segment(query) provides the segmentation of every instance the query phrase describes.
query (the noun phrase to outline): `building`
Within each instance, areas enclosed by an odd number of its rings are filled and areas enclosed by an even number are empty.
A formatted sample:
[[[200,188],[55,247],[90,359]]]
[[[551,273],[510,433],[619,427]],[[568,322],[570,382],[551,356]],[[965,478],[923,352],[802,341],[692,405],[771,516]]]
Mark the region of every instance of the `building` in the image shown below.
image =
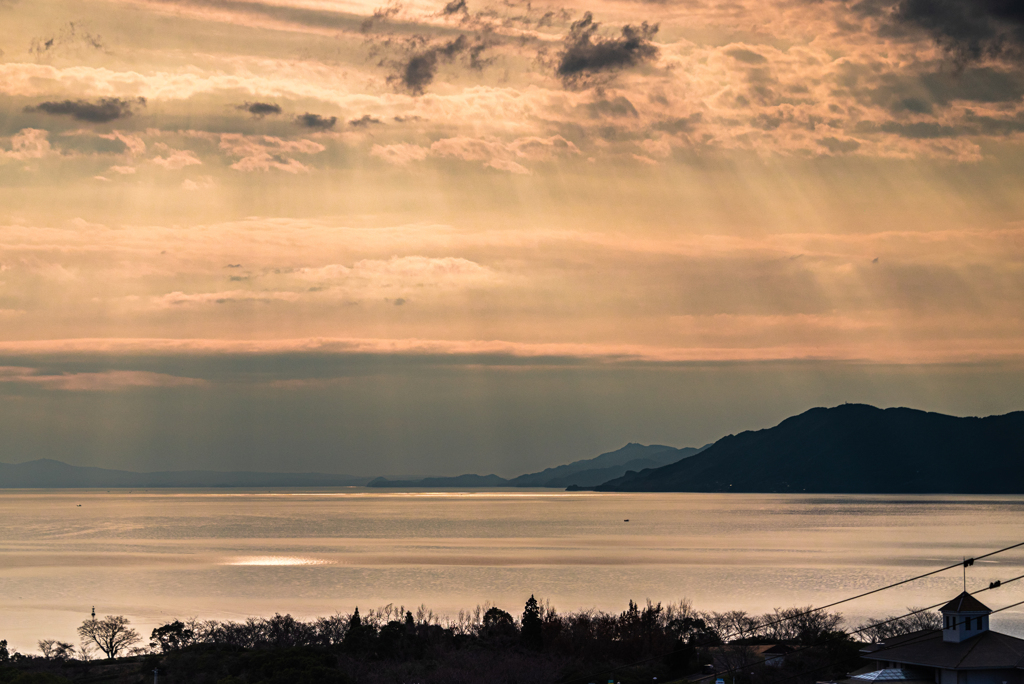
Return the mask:
[[[891,638],[865,647],[861,652],[870,664],[840,684],[869,684],[873,682],[898,682],[902,684],[1024,684],[1024,640],[990,630],[989,621],[990,609],[965,591],[940,609],[944,627],[940,630],[924,630]]]

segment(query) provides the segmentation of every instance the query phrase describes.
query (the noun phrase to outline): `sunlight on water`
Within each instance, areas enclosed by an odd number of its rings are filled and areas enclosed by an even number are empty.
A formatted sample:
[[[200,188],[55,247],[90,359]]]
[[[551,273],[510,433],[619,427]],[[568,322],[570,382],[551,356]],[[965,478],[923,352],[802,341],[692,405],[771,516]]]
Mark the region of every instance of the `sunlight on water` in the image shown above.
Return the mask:
[[[96,605],[97,615],[125,614],[144,637],[154,627],[178,618],[231,619],[289,613],[302,619],[383,605],[426,606],[436,612],[451,614],[490,601],[515,614],[532,593],[562,611],[588,608],[620,612],[630,599],[672,602],[688,598],[698,610],[765,612],[777,607],[821,605],[1024,540],[1024,496],[873,496],[575,493],[546,490],[423,492],[414,493],[360,489],[308,490],[205,490],[0,490],[0,637],[22,651],[34,651],[40,638],[77,642],[75,629]],[[848,625],[949,599],[962,589],[962,573],[952,570],[841,606]],[[1024,548],[977,563],[967,575],[969,589],[1024,573]],[[1024,599],[1024,581],[985,594],[985,602],[995,609]],[[1024,612],[1019,607],[993,616],[993,628],[1024,635]]]
[[[300,557],[290,556],[258,556],[254,557],[245,557],[223,563],[224,565],[245,566],[310,566],[331,564],[331,561]]]

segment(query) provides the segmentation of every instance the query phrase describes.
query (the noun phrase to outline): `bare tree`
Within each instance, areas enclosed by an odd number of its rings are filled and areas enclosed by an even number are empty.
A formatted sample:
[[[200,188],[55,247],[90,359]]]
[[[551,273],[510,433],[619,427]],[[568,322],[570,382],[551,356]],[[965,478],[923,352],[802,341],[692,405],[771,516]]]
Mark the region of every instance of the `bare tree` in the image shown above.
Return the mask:
[[[78,630],[79,635],[85,645],[96,645],[108,658],[115,658],[120,653],[141,640],[136,631],[129,627],[129,620],[123,616],[107,616],[101,620],[91,619],[85,620]]]
[[[859,627],[863,637],[874,643],[890,638],[923,630],[936,630],[942,628],[942,619],[938,612],[926,611],[920,608],[908,607],[907,610],[910,614],[904,617],[891,616],[880,619],[870,619],[864,624]]]
[[[38,641],[39,647],[45,659],[50,660],[59,660],[64,661],[74,659],[75,655],[75,646],[69,643],[50,639]]]

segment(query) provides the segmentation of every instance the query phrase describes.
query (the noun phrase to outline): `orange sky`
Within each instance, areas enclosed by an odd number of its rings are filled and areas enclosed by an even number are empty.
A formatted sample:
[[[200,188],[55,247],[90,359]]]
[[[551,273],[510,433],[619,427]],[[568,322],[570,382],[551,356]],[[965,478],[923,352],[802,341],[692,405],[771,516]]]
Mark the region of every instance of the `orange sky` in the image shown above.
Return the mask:
[[[963,413],[1007,412],[1023,405],[1024,293],[1023,17],[990,0],[713,2],[636,0],[548,3],[189,0],[0,0],[0,410],[0,428],[12,436],[2,462],[47,456],[92,466],[302,469],[363,473],[523,472],[637,441],[697,445],[741,429],[763,427],[818,403],[860,401]]]

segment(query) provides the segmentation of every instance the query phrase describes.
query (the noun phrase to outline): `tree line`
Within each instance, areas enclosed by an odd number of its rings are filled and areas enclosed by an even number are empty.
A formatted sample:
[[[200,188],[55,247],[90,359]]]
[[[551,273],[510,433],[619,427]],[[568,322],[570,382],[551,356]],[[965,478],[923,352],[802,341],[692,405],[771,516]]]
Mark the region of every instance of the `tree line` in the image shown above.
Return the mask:
[[[551,605],[531,597],[516,615],[490,604],[450,616],[436,614],[422,606],[414,610],[394,605],[303,621],[288,615],[233,621],[177,619],[155,628],[145,641],[123,616],[86,619],[79,628],[80,645],[50,639],[39,642],[41,658],[8,653],[4,641],[0,661],[40,665],[73,681],[84,666],[129,656],[147,672],[163,667],[165,682],[196,682],[200,684],[253,684],[260,682],[457,682],[461,681],[564,682],[616,667],[616,681],[647,681],[677,677],[740,665],[732,675],[736,684],[769,684],[783,676],[799,679],[799,672],[834,663],[838,676],[859,665],[858,644],[844,632],[841,613],[800,608],[778,609],[758,616],[741,611],[699,612],[686,600],[666,605],[631,602],[619,613],[589,610],[558,613]],[[938,614],[922,613],[911,618],[886,623],[877,619],[860,626],[869,641],[940,625]],[[815,647],[800,650],[781,667],[766,668],[739,647],[753,642]],[[824,674],[816,670],[806,681],[819,681]]]

